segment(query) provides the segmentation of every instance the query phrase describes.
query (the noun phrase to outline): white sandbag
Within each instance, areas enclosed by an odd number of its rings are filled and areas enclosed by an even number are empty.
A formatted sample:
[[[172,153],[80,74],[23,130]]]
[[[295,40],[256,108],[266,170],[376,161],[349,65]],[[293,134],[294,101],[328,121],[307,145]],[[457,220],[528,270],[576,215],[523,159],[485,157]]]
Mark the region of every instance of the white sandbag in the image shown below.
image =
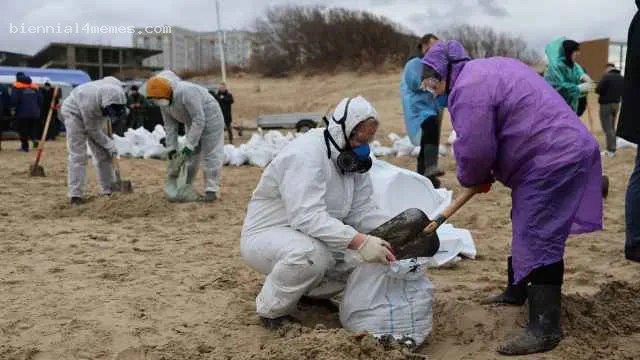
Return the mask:
[[[433,219],[452,203],[453,192],[446,189],[435,189],[428,179],[414,172],[393,165],[387,162],[375,159],[374,159],[372,168],[369,172],[373,187],[373,199],[385,215],[391,218],[410,208],[416,208],[422,210],[429,218]],[[441,244],[440,250],[433,258],[425,260],[429,267],[449,266],[455,263],[460,255],[471,259],[475,259],[477,252],[471,233],[464,229],[458,229],[446,222],[437,231]]]
[[[385,161],[379,160],[375,160],[369,173],[373,186],[373,199],[384,212],[390,218],[410,208],[417,208],[425,212],[430,218],[434,218],[440,212],[451,202],[451,194],[447,190],[441,189],[435,189],[430,181],[426,178],[414,172],[393,165]]]
[[[133,149],[131,144],[130,143],[126,138],[118,136],[119,135],[114,134],[113,137],[114,143],[119,155],[122,156],[132,156]]]
[[[390,133],[388,136],[388,139],[393,143],[397,141],[401,140],[401,137],[398,135],[394,133]]]
[[[620,137],[617,137],[616,142],[616,147],[618,150],[621,149],[628,148],[637,149],[638,145],[630,142]]]
[[[166,160],[168,157],[168,152],[166,148],[160,144],[158,143],[159,144],[154,144],[148,147],[144,150],[143,157],[145,159],[153,159]]]
[[[244,153],[238,148],[233,147],[229,149],[229,165],[236,166],[241,166],[247,163],[248,159]]]
[[[443,157],[447,156],[448,154],[448,150],[447,146],[441,144],[440,146],[439,144],[439,155]]]
[[[235,146],[231,144],[227,144],[223,146],[224,156],[223,165],[229,165],[231,158],[231,156],[235,149]]]
[[[380,142],[378,141],[373,141],[370,145],[371,148],[371,152],[376,156],[384,157],[391,156],[395,155],[395,151],[393,148],[387,147],[382,146]]]
[[[411,143],[409,138],[410,137],[406,136],[405,137],[400,139],[393,142],[393,148],[395,151],[397,156],[399,157],[412,155],[416,147]]]
[[[375,264],[362,264],[352,272],[348,279],[343,299],[340,306],[340,321],[344,328],[353,332],[367,332],[376,337],[388,335],[392,336],[396,339],[405,341],[410,338],[418,347],[422,344],[432,331],[432,320],[433,286],[424,272],[424,261],[417,259],[396,261],[390,266]]]
[[[182,156],[177,156],[170,160],[169,161],[168,172],[164,187],[165,197],[171,202],[191,202],[202,201],[203,197],[194,189],[193,180],[188,177],[188,161]]]
[[[455,141],[457,136],[455,130],[452,130],[448,138],[447,144],[450,145],[452,145]]]
[[[155,126],[153,131],[152,133],[153,139],[159,143],[161,139],[165,138],[166,137],[166,133],[163,126],[158,124],[158,125]]]

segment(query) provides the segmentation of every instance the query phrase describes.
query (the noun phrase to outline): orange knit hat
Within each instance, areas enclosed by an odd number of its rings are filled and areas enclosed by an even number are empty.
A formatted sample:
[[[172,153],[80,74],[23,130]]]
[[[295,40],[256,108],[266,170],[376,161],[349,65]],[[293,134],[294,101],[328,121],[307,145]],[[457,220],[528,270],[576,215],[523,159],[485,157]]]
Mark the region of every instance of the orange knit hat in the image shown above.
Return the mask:
[[[169,80],[163,77],[157,76],[152,76],[147,82],[147,97],[150,98],[171,99],[172,95],[172,89]]]

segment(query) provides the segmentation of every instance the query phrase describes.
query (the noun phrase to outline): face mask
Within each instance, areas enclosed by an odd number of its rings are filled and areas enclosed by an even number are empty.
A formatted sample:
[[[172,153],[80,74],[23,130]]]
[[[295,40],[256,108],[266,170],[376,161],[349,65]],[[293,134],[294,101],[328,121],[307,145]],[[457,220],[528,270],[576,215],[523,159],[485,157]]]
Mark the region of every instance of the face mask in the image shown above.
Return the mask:
[[[160,107],[165,107],[170,105],[170,100],[168,99],[150,99],[154,104]]]
[[[337,161],[337,165],[343,172],[354,173],[366,173],[372,166],[372,161],[369,156],[370,152],[370,148],[368,144],[364,144],[348,149],[342,150],[338,156]]]
[[[435,90],[438,85],[439,82],[440,81],[434,78],[427,78],[422,81],[420,88],[421,90],[426,91],[432,94],[432,96],[437,97],[436,90]]]
[[[125,104],[112,104],[103,109],[103,116],[109,117],[112,125],[115,125],[127,117],[127,110]]]
[[[329,133],[328,128],[324,130],[325,142],[327,149],[329,158],[331,158],[331,144],[340,151],[336,161],[338,168],[345,173],[365,173],[371,169],[372,165],[372,161],[369,156],[370,148],[368,144],[359,145],[355,147],[351,147],[346,131],[346,127],[345,123],[347,118],[349,104],[352,99],[349,99],[345,107],[345,111],[343,117],[339,120],[337,120],[332,116],[333,121],[341,125],[346,144],[345,148],[341,149]]]

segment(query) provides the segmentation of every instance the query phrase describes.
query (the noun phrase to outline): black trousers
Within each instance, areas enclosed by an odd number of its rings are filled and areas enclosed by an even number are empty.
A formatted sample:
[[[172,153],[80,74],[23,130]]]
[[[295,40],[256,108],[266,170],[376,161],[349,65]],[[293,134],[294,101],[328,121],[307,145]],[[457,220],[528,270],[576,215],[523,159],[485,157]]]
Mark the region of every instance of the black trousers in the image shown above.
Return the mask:
[[[230,119],[225,118],[225,128],[228,133],[229,141],[231,143],[233,143],[233,136],[232,127],[232,123]]]
[[[545,266],[540,267],[535,269],[526,277],[518,284],[526,285],[530,283],[534,285],[554,285],[561,286],[563,282],[564,270],[564,263],[562,259],[561,261]]]
[[[439,151],[441,126],[442,120],[442,112],[436,117],[434,117],[424,120],[421,125],[422,132],[421,141],[421,146],[417,161],[417,172],[420,174],[428,177],[433,175],[433,172],[437,170]]]
[[[38,141],[38,134],[40,131],[40,120],[39,116],[34,118],[17,118],[16,121],[17,128],[20,136],[21,146],[23,150],[29,150],[29,145],[28,141],[31,140],[35,142]]]

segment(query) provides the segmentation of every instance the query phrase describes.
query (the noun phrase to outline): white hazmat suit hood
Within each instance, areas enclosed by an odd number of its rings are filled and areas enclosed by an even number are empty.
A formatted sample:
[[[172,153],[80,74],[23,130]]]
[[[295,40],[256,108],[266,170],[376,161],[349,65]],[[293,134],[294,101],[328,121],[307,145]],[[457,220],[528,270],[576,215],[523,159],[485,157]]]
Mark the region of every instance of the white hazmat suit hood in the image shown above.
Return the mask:
[[[349,138],[352,132],[358,124],[371,118],[379,121],[378,113],[368,101],[361,96],[357,96],[353,98],[345,98],[340,101],[333,112],[332,116],[328,117],[328,122],[327,129],[329,134],[340,148],[338,150],[330,143],[331,158],[335,160],[341,149],[344,149],[347,145],[345,137]],[[345,115],[345,109],[346,107],[346,119],[344,119],[344,133],[343,127],[340,123]]]
[[[301,296],[330,297],[344,288],[343,281],[352,265],[346,263],[347,247],[358,233],[368,233],[388,220],[373,200],[373,188],[369,174],[344,173],[337,167],[335,159],[340,152],[333,147],[329,159],[323,129],[314,129],[297,138],[282,150],[266,168],[248,206],[241,239],[241,253],[244,260],[254,269],[268,276],[261,291],[256,300],[257,311],[262,317],[273,318],[289,314]],[[352,100],[349,106],[345,127],[348,137],[357,124],[371,117],[377,118],[377,114],[371,105],[360,96]],[[342,149],[346,144],[341,125],[329,120],[328,130]],[[343,117],[346,98],[336,108],[336,121]]]

